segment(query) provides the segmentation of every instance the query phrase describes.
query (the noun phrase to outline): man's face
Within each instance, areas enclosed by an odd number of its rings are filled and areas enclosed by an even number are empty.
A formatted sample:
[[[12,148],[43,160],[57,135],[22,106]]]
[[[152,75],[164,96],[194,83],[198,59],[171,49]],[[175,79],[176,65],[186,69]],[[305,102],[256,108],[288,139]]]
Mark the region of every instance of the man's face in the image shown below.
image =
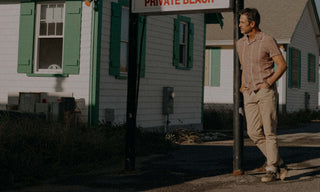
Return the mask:
[[[241,15],[239,21],[239,27],[242,34],[247,34],[251,32],[254,27],[254,22],[249,23],[249,22],[246,15]]]

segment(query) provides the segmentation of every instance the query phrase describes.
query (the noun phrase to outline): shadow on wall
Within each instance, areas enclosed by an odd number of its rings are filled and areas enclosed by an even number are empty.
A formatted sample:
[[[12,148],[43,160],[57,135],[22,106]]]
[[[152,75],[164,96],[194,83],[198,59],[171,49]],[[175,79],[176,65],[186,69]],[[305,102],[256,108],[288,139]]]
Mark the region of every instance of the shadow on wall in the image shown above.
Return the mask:
[[[58,92],[63,92],[64,90],[62,86],[63,82],[67,79],[65,78],[56,78],[55,91]]]

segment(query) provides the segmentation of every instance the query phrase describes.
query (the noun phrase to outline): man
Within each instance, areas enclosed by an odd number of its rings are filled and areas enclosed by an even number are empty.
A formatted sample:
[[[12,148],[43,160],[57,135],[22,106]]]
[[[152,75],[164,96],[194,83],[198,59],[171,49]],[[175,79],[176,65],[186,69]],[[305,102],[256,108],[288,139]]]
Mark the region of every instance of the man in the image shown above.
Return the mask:
[[[276,110],[277,98],[276,81],[280,78],[287,68],[285,61],[275,40],[270,36],[261,31],[259,27],[260,21],[260,15],[256,9],[246,8],[240,12],[239,28],[244,37],[237,41],[236,45],[242,69],[242,81],[240,90],[244,97],[244,102],[247,124],[247,130],[249,136],[261,151],[267,159],[266,174],[261,180],[263,182],[269,182],[277,179],[277,174],[280,174],[280,179],[282,180],[286,177],[287,169],[283,161],[279,156],[276,132],[277,120]],[[279,67],[274,72],[274,63]]]

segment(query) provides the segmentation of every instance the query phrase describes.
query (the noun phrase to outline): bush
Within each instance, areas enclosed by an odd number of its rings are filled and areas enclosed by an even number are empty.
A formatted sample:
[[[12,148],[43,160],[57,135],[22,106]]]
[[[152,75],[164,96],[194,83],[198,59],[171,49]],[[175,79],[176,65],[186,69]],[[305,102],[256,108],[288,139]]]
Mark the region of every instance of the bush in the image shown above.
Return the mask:
[[[125,139],[125,125],[120,125],[113,126],[101,123],[97,126],[91,127],[85,125],[73,126],[67,126],[63,124],[54,123],[50,123],[35,116],[31,116],[12,119],[1,115],[0,122],[0,189],[20,185],[24,185],[48,178],[65,174],[72,174],[91,171],[89,170],[111,167],[116,163],[124,161]],[[136,136],[137,150],[137,154],[142,155],[146,155],[154,153],[161,153],[166,152],[171,149],[172,143],[159,134],[145,133],[138,130]]]
[[[208,109],[204,111],[204,130],[214,130],[218,131],[233,130],[233,111],[231,110],[220,110],[220,111],[213,109]],[[285,113],[279,113],[278,118],[278,127],[281,128],[285,128],[291,126],[295,126],[303,123],[307,123],[312,121],[313,120],[320,120],[320,113],[319,111],[309,110],[300,110],[302,111],[288,113],[284,112]]]
[[[204,130],[232,130],[233,128],[233,111],[231,110],[223,110],[219,111],[214,109],[208,109],[204,111]]]
[[[280,113],[278,117],[278,127],[280,128],[284,128],[292,126],[297,126],[297,125],[310,122],[314,120],[320,120],[320,112],[312,110],[300,110],[300,111],[288,113],[284,112],[285,113]]]

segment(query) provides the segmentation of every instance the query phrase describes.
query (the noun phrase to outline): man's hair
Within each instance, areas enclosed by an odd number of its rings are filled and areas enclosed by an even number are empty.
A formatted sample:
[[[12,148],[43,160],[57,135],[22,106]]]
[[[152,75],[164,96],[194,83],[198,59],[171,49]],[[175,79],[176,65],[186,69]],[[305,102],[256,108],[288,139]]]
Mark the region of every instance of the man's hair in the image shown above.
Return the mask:
[[[246,15],[249,22],[250,24],[253,21],[255,21],[255,25],[259,30],[260,19],[260,15],[257,9],[253,8],[246,8],[242,10],[241,10],[239,14],[240,15]]]

